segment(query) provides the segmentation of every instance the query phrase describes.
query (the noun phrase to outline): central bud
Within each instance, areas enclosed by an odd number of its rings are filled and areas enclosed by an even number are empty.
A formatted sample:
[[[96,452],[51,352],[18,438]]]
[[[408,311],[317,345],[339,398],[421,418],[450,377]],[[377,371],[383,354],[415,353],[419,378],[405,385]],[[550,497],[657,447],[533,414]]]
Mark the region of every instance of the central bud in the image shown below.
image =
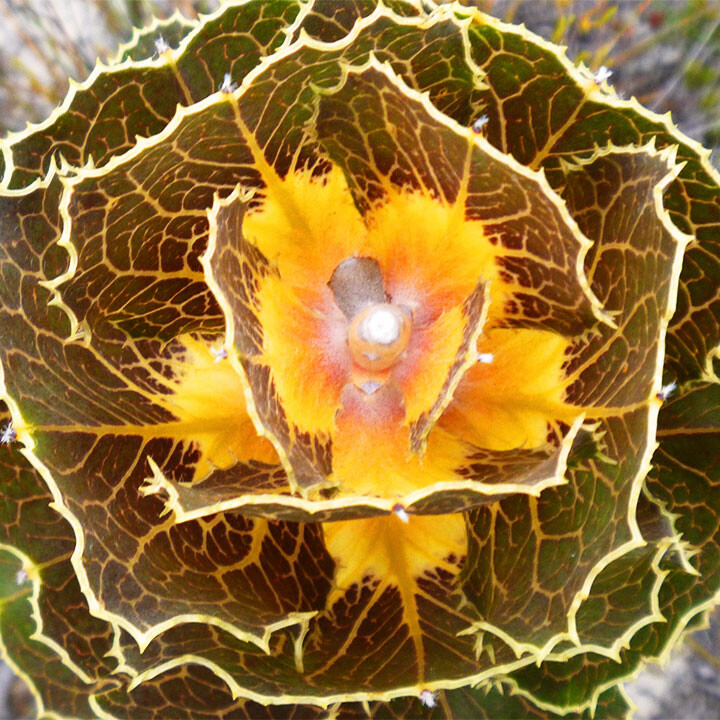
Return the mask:
[[[352,357],[355,363],[366,370],[379,371],[388,369],[398,361],[408,346],[411,332],[411,319],[407,311],[397,306],[386,303],[378,303],[360,310],[353,318],[348,329],[348,341]]]

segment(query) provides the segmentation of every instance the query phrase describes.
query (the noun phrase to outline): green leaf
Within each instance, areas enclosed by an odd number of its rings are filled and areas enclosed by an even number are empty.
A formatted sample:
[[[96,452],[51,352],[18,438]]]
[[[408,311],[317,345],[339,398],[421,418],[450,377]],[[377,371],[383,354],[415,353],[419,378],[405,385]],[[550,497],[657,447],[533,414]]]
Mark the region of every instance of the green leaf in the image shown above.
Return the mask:
[[[106,661],[105,656],[111,646],[111,630],[108,625],[89,614],[87,602],[81,590],[70,558],[75,545],[75,538],[72,528],[50,505],[52,498],[40,476],[21,453],[16,444],[0,445],[0,511],[1,523],[0,546],[12,549],[13,584],[31,583],[34,587],[29,598],[36,627],[34,638],[56,652],[63,658],[66,666],[87,684],[108,675],[115,663]],[[1,420],[9,419],[9,413],[2,404]],[[30,589],[26,588],[22,595],[29,595]]]
[[[658,609],[664,620],[645,625],[634,634],[627,649],[620,650],[619,662],[593,653],[578,655],[562,662],[545,662],[539,670],[524,669],[517,674],[526,691],[546,702],[553,702],[552,698],[565,698],[575,704],[591,704],[603,689],[632,676],[643,663],[652,660],[664,662],[682,634],[708,609],[716,604],[720,591],[720,532],[717,525],[717,487],[720,482],[720,468],[713,446],[714,438],[720,428],[720,419],[717,411],[720,406],[720,389],[716,383],[690,383],[676,393],[661,410],[658,434],[660,445],[653,460],[655,466],[647,482],[648,489],[663,505],[684,541],[694,552],[690,559],[692,572],[688,572],[671,554],[666,554],[658,569],[664,578],[658,594]]]
[[[0,515],[3,519],[0,537],[0,624],[2,631],[4,656],[14,669],[29,683],[38,705],[38,716],[55,712],[58,717],[77,718],[92,717],[87,696],[90,686],[115,685],[117,681],[107,679],[115,663],[104,658],[111,646],[111,627],[88,614],[87,603],[80,589],[70,558],[75,543],[72,528],[48,505],[52,499],[43,482],[15,445],[0,445]],[[0,414],[3,425],[9,414],[3,404]]]
[[[339,40],[352,30],[357,21],[370,15],[376,10],[379,4],[378,0],[358,0],[352,3],[338,3],[331,0],[316,0],[307,9],[303,19],[301,29],[311,38],[327,43]],[[406,0],[389,0],[382,4],[391,10],[399,16],[410,17],[421,15],[418,7],[413,3]],[[300,30],[298,29],[293,36],[293,40],[299,39]]]
[[[709,356],[720,343],[720,249],[720,177],[709,161],[709,153],[675,127],[668,116],[659,116],[645,109],[635,100],[621,100],[613,91],[600,88],[587,70],[574,68],[563,50],[520,28],[502,23],[492,17],[477,13],[469,35],[473,59],[486,74],[488,89],[485,95],[488,139],[494,145],[529,167],[544,169],[551,185],[558,189],[566,182],[561,160],[590,155],[600,146],[642,146],[654,139],[657,147],[677,146],[677,161],[685,163],[677,178],[670,184],[665,195],[664,204],[673,222],[681,232],[696,236],[698,243],[688,247],[681,276],[677,310],[668,334],[666,352],[666,371],[670,379],[682,380],[702,377],[708,367]]]
[[[673,525],[691,552],[690,563],[697,574],[689,574],[673,566],[661,594],[661,610],[669,620],[664,634],[670,636],[688,622],[688,618],[715,604],[720,596],[720,530],[716,519],[720,508],[718,504],[718,485],[720,481],[720,466],[716,452],[717,436],[720,431],[720,384],[701,382],[689,384],[676,393],[663,407],[660,413],[658,435],[660,445],[653,460],[655,468],[648,479],[648,490],[663,506],[673,519]]]
[[[569,211],[595,244],[585,263],[592,288],[616,321],[617,328],[602,326],[575,344],[566,364],[571,383],[567,399],[587,409],[588,418],[599,417],[595,435],[603,440],[603,453],[568,472],[568,486],[548,489],[538,498],[511,497],[490,508],[482,508],[471,515],[472,538],[465,591],[484,619],[477,628],[498,633],[517,647],[544,654],[562,639],[580,643],[572,625],[583,592],[608,561],[642,543],[635,516],[636,501],[652,454],[662,363],[662,340],[673,306],[673,283],[679,270],[683,243],[671,226],[663,222],[660,205],[661,192],[672,178],[670,158],[645,148],[630,151],[608,148],[581,165],[584,171],[569,171],[565,194]]]
[[[20,597],[4,601],[0,607],[0,629],[2,633],[2,649],[4,658],[18,675],[27,681],[33,692],[37,707],[38,717],[56,717],[70,720],[94,717],[88,702],[87,685],[64,665],[59,658],[46,645],[31,639],[35,628],[28,599],[29,589]],[[8,553],[2,551],[3,561],[10,562]],[[118,684],[118,680],[108,680],[110,686]],[[15,561],[15,568],[20,568],[20,564]]]
[[[203,99],[220,88],[228,72],[233,83],[239,83],[258,63],[261,58],[277,49],[282,43],[301,9],[300,3],[293,0],[255,0],[225,8],[206,19],[184,38],[178,50],[155,57],[145,50],[156,29],[139,34],[125,51],[125,62],[106,67],[99,63],[87,81],[71,84],[71,90],[64,102],[47,121],[24,132],[14,134],[3,144],[12,163],[6,167],[3,183],[8,187],[24,187],[47,173],[53,159],[60,155],[74,168],[84,167],[91,159],[97,168],[133,147],[138,136],[144,138],[161,132],[175,114],[178,104],[186,106]],[[172,43],[174,32],[169,32],[168,43]],[[145,56],[135,61],[138,54]]]

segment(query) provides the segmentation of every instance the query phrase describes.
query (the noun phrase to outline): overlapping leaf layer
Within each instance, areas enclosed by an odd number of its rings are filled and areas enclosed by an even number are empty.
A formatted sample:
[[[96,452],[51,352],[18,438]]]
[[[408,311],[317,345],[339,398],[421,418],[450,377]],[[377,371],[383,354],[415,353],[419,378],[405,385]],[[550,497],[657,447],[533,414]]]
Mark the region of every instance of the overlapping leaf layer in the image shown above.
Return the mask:
[[[73,718],[625,717],[629,708],[620,685],[647,659],[662,659],[686,629],[699,623],[720,594],[719,407],[720,179],[700,147],[634,101],[625,101],[540,38],[464,7],[400,0],[244,0],[192,24],[178,15],[136,33],[111,66],[99,66],[46,122],[6,139],[0,201],[0,349],[3,442],[0,446],[0,623],[5,657],[34,689],[39,715]]]

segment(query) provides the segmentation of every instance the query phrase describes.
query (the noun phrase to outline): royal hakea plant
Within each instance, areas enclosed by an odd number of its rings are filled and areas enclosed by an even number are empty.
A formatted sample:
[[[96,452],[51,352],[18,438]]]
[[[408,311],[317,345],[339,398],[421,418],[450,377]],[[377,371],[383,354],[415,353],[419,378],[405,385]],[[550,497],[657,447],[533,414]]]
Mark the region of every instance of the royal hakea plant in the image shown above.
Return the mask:
[[[136,33],[111,66],[99,65],[46,121],[4,141],[0,223],[0,348],[2,392],[0,620],[6,659],[34,690],[40,717],[73,718],[339,717],[486,718],[624,717],[630,708],[621,686],[646,660],[662,660],[685,631],[701,625],[720,592],[720,180],[705,151],[662,118],[617,95],[605,79],[573,65],[556,45],[458,4],[433,6],[415,1],[247,0],[192,24],[178,16]]]

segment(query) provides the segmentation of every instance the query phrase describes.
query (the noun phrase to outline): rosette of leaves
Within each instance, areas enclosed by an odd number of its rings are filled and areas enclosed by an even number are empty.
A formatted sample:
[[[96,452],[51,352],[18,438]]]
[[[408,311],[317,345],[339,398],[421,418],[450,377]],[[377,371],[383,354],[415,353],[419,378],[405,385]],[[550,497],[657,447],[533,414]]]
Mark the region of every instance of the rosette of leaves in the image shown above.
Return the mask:
[[[192,24],[174,20],[139,31],[111,66],[99,65],[48,120],[4,141],[0,224],[2,413],[2,625],[4,655],[35,691],[40,716],[75,718],[336,717],[623,717],[630,708],[620,685],[646,660],[659,660],[717,602],[720,583],[720,469],[716,449],[720,417],[720,189],[706,152],[672,125],[569,62],[558,46],[458,4],[246,0]]]

